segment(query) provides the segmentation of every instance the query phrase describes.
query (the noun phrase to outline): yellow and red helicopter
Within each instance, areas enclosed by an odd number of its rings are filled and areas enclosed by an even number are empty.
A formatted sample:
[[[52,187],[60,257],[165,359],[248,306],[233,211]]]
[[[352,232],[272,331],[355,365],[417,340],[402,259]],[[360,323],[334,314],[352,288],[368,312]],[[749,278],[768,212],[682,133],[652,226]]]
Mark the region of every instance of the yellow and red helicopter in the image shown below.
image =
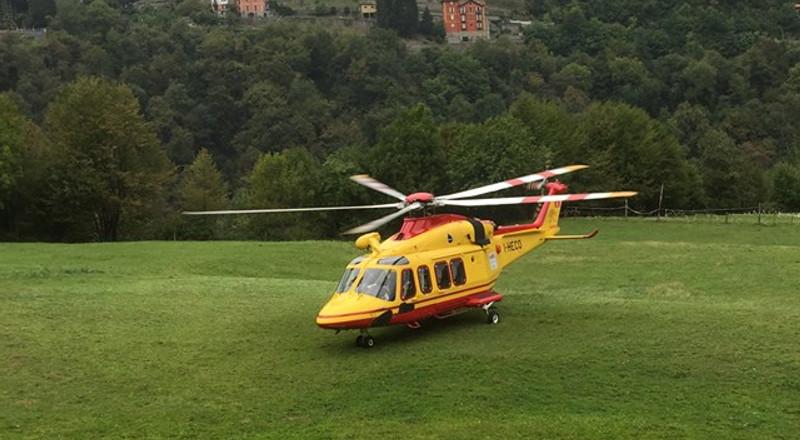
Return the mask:
[[[583,169],[587,165],[570,165],[443,196],[422,192],[406,195],[366,175],[351,176],[352,181],[400,200],[396,203],[372,205],[301,208],[184,212],[193,215],[243,214],[396,208],[395,212],[344,232],[348,234],[363,234],[354,242],[357,248],[369,251],[350,262],[332,295],[316,317],[317,326],[337,330],[358,329],[357,346],[373,347],[376,340],[366,332],[368,328],[392,325],[405,325],[416,329],[424,319],[432,317],[443,318],[470,308],[483,309],[490,324],[497,324],[501,318],[494,305],[504,297],[493,289],[502,270],[515,261],[548,241],[592,238],[598,231],[583,235],[559,235],[559,217],[562,202],[630,197],[637,193],[629,191],[598,193],[566,194],[567,186],[557,181],[547,182],[552,177]],[[542,204],[535,220],[528,224],[497,226],[494,222],[455,214],[427,215],[428,208],[448,206],[475,207],[520,204]],[[474,197],[526,184],[546,188],[546,195],[475,199]],[[399,231],[384,240],[374,230],[394,219],[415,211],[423,211],[423,216],[406,216]]]

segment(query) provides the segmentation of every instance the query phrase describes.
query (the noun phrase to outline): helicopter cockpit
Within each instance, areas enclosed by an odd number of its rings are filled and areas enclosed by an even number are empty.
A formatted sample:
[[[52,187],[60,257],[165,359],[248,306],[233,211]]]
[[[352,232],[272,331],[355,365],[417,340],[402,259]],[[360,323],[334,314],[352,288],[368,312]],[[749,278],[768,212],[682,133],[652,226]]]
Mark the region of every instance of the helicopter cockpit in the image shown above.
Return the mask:
[[[388,301],[394,301],[397,282],[397,273],[392,269],[369,268],[365,270],[364,274],[361,278],[356,287],[355,292],[359,294],[364,294]]]
[[[386,301],[395,301],[398,282],[398,271],[392,268],[374,267],[362,267],[365,260],[365,256],[359,256],[349,263],[336,289],[337,295],[352,291],[358,294],[368,295]],[[379,259],[373,263],[377,266],[396,266],[409,264],[409,260],[402,256],[393,256]],[[404,276],[404,297],[407,293],[408,287],[408,280]]]

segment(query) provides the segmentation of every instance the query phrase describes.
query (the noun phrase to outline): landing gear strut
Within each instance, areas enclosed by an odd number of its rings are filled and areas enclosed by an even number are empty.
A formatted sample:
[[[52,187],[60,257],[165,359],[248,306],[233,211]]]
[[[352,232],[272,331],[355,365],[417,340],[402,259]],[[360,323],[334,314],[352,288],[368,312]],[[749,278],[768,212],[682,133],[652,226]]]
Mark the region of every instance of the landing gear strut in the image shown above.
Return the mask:
[[[487,323],[491,325],[495,325],[499,323],[500,319],[500,316],[496,309],[492,307],[495,302],[491,302],[481,307],[486,312],[487,316]]]
[[[375,343],[374,338],[367,333],[363,328],[360,335],[356,339],[356,345],[360,347],[366,348],[370,348],[374,347]]]

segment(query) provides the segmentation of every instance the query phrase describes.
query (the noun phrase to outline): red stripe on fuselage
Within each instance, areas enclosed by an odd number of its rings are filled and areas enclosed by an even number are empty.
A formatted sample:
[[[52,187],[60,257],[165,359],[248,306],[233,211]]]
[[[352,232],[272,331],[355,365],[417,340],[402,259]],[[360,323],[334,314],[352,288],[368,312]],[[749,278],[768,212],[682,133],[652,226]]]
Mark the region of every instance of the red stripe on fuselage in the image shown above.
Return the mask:
[[[422,320],[431,316],[468,306],[467,304],[471,298],[485,294],[487,291],[483,291],[457,298],[451,300],[435,304],[404,313],[393,315],[389,325],[410,323]]]
[[[412,303],[416,306],[416,305],[454,295],[465,292],[469,290],[487,287],[493,284],[497,280],[492,280],[491,282],[481,285],[467,288],[452,292],[423,299]],[[344,317],[365,314],[379,312],[381,312],[399,307],[399,305],[392,305],[394,306],[389,306],[371,310],[354,312],[332,315],[318,315],[318,317],[324,319]]]
[[[429,317],[463,307],[476,307],[475,305],[469,304],[470,300],[493,291],[489,290],[485,290],[461,297],[419,308],[403,313],[393,314],[391,320],[385,325],[391,325],[404,324],[419,321]],[[321,328],[342,330],[345,329],[358,329],[371,327],[376,318],[363,318],[354,320],[331,323],[317,324]]]

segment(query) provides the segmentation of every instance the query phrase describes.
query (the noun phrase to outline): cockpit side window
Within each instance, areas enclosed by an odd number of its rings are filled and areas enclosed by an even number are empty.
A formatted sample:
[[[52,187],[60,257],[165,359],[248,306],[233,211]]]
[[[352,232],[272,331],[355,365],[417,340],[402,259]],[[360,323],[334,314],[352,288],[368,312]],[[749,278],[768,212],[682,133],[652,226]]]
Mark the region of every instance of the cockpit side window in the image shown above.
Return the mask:
[[[410,269],[403,269],[401,276],[401,300],[405,301],[414,297],[416,293],[416,287],[414,281],[413,271]]]
[[[341,293],[348,291],[357,277],[359,273],[359,268],[347,268],[344,273],[337,287],[336,292]]]
[[[434,264],[434,270],[438,288],[441,290],[449,288],[451,285],[451,276],[447,262],[441,261]]]
[[[420,289],[423,294],[429,294],[432,290],[432,286],[430,272],[429,267],[424,265],[418,267],[417,271],[420,287]]]

